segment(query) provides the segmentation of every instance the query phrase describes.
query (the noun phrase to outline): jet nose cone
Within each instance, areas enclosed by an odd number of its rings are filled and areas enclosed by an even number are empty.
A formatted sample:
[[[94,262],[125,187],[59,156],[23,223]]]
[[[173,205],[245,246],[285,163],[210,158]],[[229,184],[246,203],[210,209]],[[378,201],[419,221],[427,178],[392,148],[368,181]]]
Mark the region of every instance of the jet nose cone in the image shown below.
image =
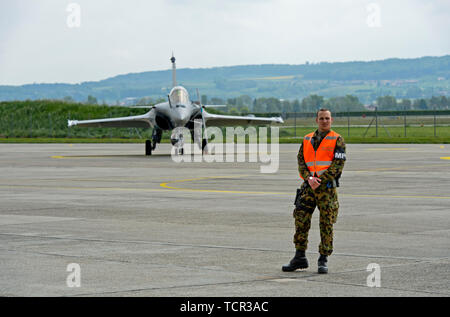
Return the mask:
[[[180,126],[185,126],[187,122],[189,119],[189,114],[185,108],[180,107],[173,113],[172,120],[175,126],[179,127]]]

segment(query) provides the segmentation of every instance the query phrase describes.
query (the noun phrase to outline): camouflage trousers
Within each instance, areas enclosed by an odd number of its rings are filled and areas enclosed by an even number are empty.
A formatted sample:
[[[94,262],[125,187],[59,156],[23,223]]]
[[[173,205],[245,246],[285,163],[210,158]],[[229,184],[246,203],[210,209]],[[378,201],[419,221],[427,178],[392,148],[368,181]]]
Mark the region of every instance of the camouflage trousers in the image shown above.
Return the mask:
[[[321,241],[319,247],[319,253],[325,255],[331,255],[333,248],[333,224],[336,223],[339,206],[336,188],[327,188],[324,184],[315,190],[308,186],[303,192],[300,199],[300,206],[295,207],[293,214],[295,221],[295,232],[293,241],[297,250],[306,250],[308,242],[308,235],[310,228],[312,215],[317,205],[320,212],[320,225],[319,223]]]

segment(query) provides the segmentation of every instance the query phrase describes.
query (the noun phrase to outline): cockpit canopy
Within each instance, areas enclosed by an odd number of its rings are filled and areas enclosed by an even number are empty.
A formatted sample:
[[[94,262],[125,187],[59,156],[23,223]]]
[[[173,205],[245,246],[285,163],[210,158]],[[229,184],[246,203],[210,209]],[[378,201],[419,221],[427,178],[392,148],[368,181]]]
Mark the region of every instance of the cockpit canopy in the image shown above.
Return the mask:
[[[180,86],[177,86],[171,89],[169,96],[172,106],[174,106],[182,104],[187,104],[190,102],[189,99],[189,95],[187,91],[184,87]]]

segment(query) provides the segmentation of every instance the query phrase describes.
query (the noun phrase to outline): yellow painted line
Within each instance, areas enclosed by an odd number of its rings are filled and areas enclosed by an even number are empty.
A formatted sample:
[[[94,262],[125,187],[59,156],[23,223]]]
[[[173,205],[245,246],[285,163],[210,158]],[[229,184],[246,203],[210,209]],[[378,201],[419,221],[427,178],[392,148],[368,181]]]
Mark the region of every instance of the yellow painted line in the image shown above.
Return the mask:
[[[160,184],[160,185],[164,184],[173,183],[185,182],[201,180],[210,179],[220,179],[225,178],[246,177],[250,175],[231,175],[229,176],[215,176],[203,177],[187,179],[177,180],[172,181],[165,183]],[[165,187],[164,185],[163,187]]]
[[[76,156],[66,156],[54,155],[56,156],[51,156],[52,159],[72,159],[89,158],[98,158],[113,157],[117,157],[121,155],[95,155],[89,156],[91,155],[84,156],[80,155]],[[131,154],[129,155],[122,155],[125,156],[131,156]]]
[[[233,175],[231,176],[216,176],[187,179],[177,180],[160,184],[161,187],[173,190],[181,191],[198,192],[222,193],[243,194],[257,194],[262,195],[266,194],[281,195],[288,195],[288,193],[278,192],[271,192],[249,191],[223,190],[199,189],[182,188],[178,187],[170,186],[167,184],[175,183],[190,182],[200,180],[213,179],[232,178],[241,177],[245,177],[249,175]]]
[[[56,159],[72,159],[89,158],[98,158],[113,157],[117,157],[122,156],[120,155],[95,155],[89,156],[91,155],[84,156],[78,155],[80,156],[61,156],[55,155],[57,156],[51,156],[51,158]],[[122,155],[123,156],[132,156],[132,154],[128,155]]]
[[[366,149],[366,151],[399,151],[410,150],[410,148],[373,148],[369,149]]]
[[[450,157],[440,157],[440,159],[446,160],[450,160]]]
[[[140,157],[144,157],[144,154],[131,153],[130,154],[126,154],[94,155],[73,155],[67,156],[55,155],[50,157],[53,159],[70,159],[91,158],[106,158],[129,157],[134,157],[138,156]],[[279,152],[271,151],[266,151],[264,152],[234,152],[233,154],[234,156],[241,155],[257,155],[262,154],[273,155],[279,153],[297,153],[299,152],[289,151],[277,151]],[[216,152],[218,153],[210,154],[210,156],[219,155],[223,157],[226,155],[226,152]],[[193,153],[189,154],[186,155],[193,155]],[[170,154],[167,154],[167,156],[170,156]],[[225,161],[224,161],[224,163],[229,163]]]
[[[249,175],[236,175],[234,176],[216,176],[206,177],[187,179],[177,180],[160,184],[161,187],[165,188],[179,191],[196,192],[224,193],[241,194],[259,194],[282,195],[293,195],[293,192],[265,192],[247,191],[225,190],[198,189],[183,188],[170,186],[167,184],[173,183],[177,183],[190,182],[199,180],[214,179],[225,178],[244,177]],[[430,199],[450,199],[450,197],[440,196],[430,196],[408,195],[397,195],[363,194],[340,194],[340,196],[356,197],[379,198],[407,198]]]
[[[146,192],[151,191],[157,191],[162,192],[166,191],[166,190],[158,188],[136,188],[114,187],[72,187],[66,186],[62,187],[60,186],[54,187],[56,186],[28,185],[0,185],[0,188],[31,188],[46,189],[79,190],[101,190],[124,191],[142,191]]]
[[[428,199],[450,199],[450,197],[442,196],[429,196],[409,195],[387,195],[367,194],[340,194],[340,196],[357,197],[365,197],[372,198],[370,197],[377,198],[409,198]]]
[[[112,191],[155,192],[167,192],[167,189],[190,192],[190,191],[197,192],[225,193],[238,194],[246,194],[269,195],[283,195],[292,196],[293,192],[258,192],[248,191],[204,190],[196,189],[174,188],[169,186],[162,188],[128,188],[106,187],[62,187],[44,186],[38,185],[34,186],[30,185],[0,185],[0,188],[8,188],[49,189],[72,190],[88,190],[90,191],[95,190]],[[339,194],[339,196],[349,197],[376,198],[400,198],[431,199],[450,199],[450,197],[440,196],[430,196],[408,195],[388,195],[366,194]],[[161,185],[168,184],[166,183],[162,183]]]
[[[83,187],[67,186],[63,187],[59,186],[25,185],[0,185],[0,188],[8,188],[49,189],[72,190],[84,190],[117,191],[149,192],[167,192],[167,189],[190,192],[201,192],[218,193],[241,194],[268,195],[280,195],[293,196],[294,192],[270,192],[248,191],[224,190],[195,189],[181,188],[168,186],[166,182],[159,185],[164,188],[135,188],[113,187]],[[406,199],[410,198],[417,199],[450,199],[450,197],[442,196],[405,195],[391,195],[369,194],[339,194],[339,196],[349,197],[374,198],[401,198]],[[188,179],[174,181],[169,183],[178,183],[191,181],[208,179],[227,178],[238,177],[236,176],[223,176],[219,177],[215,176],[216,177],[207,177]]]
[[[362,172],[381,171],[387,171],[404,170],[408,170],[421,168],[436,167],[446,167],[449,165],[442,163],[440,164],[431,164],[423,165],[409,166],[401,167],[381,168],[376,168],[372,169],[358,170],[352,172]]]

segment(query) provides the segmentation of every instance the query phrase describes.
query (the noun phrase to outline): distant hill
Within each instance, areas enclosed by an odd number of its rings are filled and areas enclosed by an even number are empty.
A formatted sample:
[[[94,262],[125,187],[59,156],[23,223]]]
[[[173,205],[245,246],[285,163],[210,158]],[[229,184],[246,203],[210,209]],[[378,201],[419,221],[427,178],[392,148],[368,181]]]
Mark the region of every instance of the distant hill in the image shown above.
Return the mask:
[[[252,98],[269,97],[284,99],[301,99],[313,93],[328,98],[350,94],[358,97],[361,102],[370,103],[380,96],[391,95],[397,98],[429,98],[433,96],[450,96],[450,54],[439,57],[424,57],[412,59],[401,59],[395,58],[377,61],[361,62],[361,61],[305,64],[299,65],[286,65],[274,64],[203,68],[196,69],[182,68],[177,70],[177,81],[190,91],[192,99],[197,100],[195,89],[199,89],[201,95],[206,95],[208,99],[217,98],[224,99],[247,95]],[[86,101],[89,95],[94,97],[100,102],[115,104],[131,100],[135,102],[141,98],[146,97],[156,100],[165,97],[171,88],[171,70],[124,74],[98,81],[75,84],[33,84],[18,86],[0,86],[0,101],[35,99],[61,99],[68,97],[76,101]]]

